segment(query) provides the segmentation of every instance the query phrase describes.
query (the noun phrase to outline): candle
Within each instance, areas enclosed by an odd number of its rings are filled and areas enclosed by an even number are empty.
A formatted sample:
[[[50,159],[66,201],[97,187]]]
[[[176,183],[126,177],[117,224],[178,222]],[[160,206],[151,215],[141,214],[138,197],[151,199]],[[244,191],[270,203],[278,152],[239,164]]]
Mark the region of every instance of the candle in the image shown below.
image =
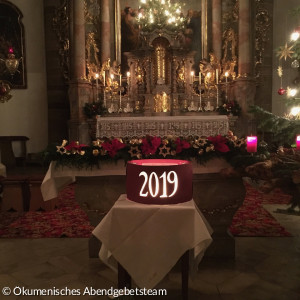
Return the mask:
[[[229,74],[227,70],[225,73],[225,76],[226,84],[228,79]]]
[[[130,72],[127,72],[127,84],[129,87],[130,81]]]
[[[216,84],[218,84],[218,69],[216,69]]]
[[[297,135],[296,140],[296,149],[299,150],[300,150],[300,135]]]
[[[99,74],[97,73],[95,74],[96,82],[96,98],[98,101],[98,82]]]
[[[120,87],[119,85],[120,89],[120,100],[119,109],[121,112],[122,108],[122,97],[121,93],[122,81],[122,75],[120,75]]]
[[[201,72],[199,72],[199,83],[201,86]]]
[[[105,75],[105,71],[103,71],[103,78],[104,86],[106,86],[106,80]]]
[[[257,152],[257,136],[247,136],[247,152],[252,153]]]
[[[195,82],[194,81],[194,71],[191,71],[191,83]]]

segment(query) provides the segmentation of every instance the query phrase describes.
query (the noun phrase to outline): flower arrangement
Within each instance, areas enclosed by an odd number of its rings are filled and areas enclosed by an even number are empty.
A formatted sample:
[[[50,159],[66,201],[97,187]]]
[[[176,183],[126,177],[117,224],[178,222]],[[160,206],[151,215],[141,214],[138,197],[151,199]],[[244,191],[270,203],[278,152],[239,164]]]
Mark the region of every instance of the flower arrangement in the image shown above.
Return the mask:
[[[100,101],[95,101],[91,103],[85,103],[84,108],[83,106],[83,111],[86,117],[88,118],[92,118],[97,115],[101,115],[105,112],[105,108],[103,107],[103,103]]]
[[[110,138],[98,139],[90,145],[79,144],[79,142],[68,142],[64,140],[61,145],[57,145],[45,152],[46,161],[56,161],[58,165],[65,165],[79,167],[98,166],[104,161],[116,161],[120,159],[127,161],[133,159],[156,158],[185,159],[189,160],[193,158],[199,163],[203,163],[215,157],[223,157],[228,160],[237,155],[251,156],[246,151],[246,142],[244,138],[238,139],[230,130],[226,136],[221,135],[206,137],[190,137],[184,138],[173,136],[163,137],[151,136],[147,136],[140,138],[135,138],[131,139],[127,138]]]
[[[237,101],[235,100],[233,100],[225,103],[217,108],[217,111],[222,115],[230,115],[230,114],[234,116],[239,116],[241,113],[241,108]]]

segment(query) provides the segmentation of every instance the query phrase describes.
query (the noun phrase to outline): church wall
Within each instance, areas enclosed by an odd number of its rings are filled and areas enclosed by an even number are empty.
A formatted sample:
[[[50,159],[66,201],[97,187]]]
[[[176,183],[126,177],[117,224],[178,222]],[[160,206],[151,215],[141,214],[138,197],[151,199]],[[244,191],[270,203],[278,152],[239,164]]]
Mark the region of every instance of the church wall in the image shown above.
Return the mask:
[[[290,41],[290,35],[295,28],[300,25],[299,22],[299,17],[292,17],[289,13],[290,10],[300,6],[299,0],[276,0],[274,2],[273,25],[273,42],[274,50],[280,46],[284,46],[286,42]],[[278,76],[277,71],[279,60],[276,55],[276,51],[273,51],[273,79],[272,102],[273,106],[272,108],[272,112],[277,115],[282,115],[287,112],[285,105],[286,97],[285,95],[280,96],[277,92],[280,87],[280,79]],[[293,81],[299,74],[296,69],[291,68],[291,64],[292,60],[288,58],[285,63],[284,59],[281,60],[283,69],[283,88],[286,89],[287,85],[291,87]],[[297,96],[299,97],[299,91]]]
[[[22,135],[26,136],[30,139],[27,143],[27,149],[29,153],[33,153],[43,150],[46,146],[48,142],[48,132],[47,103],[46,84],[45,61],[44,25],[43,8],[43,1],[29,0],[10,0],[23,12],[23,17],[22,21],[24,25],[25,31],[26,70],[27,72],[27,89],[13,89],[11,93],[13,97],[7,102],[0,105],[0,136],[18,135]],[[18,156],[18,147],[15,154]]]

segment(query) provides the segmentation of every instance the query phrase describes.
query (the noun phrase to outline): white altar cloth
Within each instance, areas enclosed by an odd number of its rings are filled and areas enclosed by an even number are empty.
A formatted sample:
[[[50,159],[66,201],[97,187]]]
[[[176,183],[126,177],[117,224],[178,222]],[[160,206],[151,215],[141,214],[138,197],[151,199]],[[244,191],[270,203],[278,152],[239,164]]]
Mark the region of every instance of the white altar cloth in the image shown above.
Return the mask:
[[[137,203],[126,199],[126,195],[123,194],[96,228],[91,232],[103,243],[98,256],[102,261],[117,272],[117,261],[121,264],[140,288],[152,288],[161,281],[186,251],[192,249],[190,256],[190,268],[193,271],[197,270],[198,265],[203,256],[205,250],[210,244],[212,240],[211,236],[212,230],[197,208],[193,200],[183,203],[168,205],[149,205]]]
[[[60,190],[67,185],[76,181],[76,176],[86,177],[87,176],[99,176],[122,175],[126,175],[126,167],[124,161],[121,160],[117,162],[108,163],[102,162],[100,168],[95,167],[86,169],[84,168],[80,169],[68,167],[56,167],[55,162],[51,162],[51,163],[41,185],[41,190],[43,197],[44,201],[46,201],[57,197]],[[218,173],[221,169],[228,168],[229,164],[223,159],[216,158],[209,161],[204,165],[197,164],[196,162],[192,160],[193,172],[194,174],[213,173]]]
[[[144,117],[101,117],[97,119],[96,138],[107,137],[127,137],[131,138],[138,137],[142,137],[146,135],[165,137],[171,135],[188,137],[186,136],[202,136],[227,135],[229,128],[228,117],[225,115],[213,115],[211,116],[166,116]]]

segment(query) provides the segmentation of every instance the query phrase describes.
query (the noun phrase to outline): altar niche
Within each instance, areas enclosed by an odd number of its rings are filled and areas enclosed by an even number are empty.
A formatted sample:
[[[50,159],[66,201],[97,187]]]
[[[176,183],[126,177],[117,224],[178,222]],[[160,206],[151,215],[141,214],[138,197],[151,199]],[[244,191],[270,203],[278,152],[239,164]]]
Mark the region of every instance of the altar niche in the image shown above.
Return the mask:
[[[189,101],[193,101],[193,93],[192,86],[189,81],[194,61],[194,52],[188,52],[183,48],[180,40],[178,34],[170,32],[166,30],[156,30],[150,33],[143,33],[142,38],[142,45],[139,49],[126,53],[128,65],[130,72],[130,80],[129,97],[136,112],[143,112],[144,116],[167,115],[178,115],[182,113],[186,107]]]

